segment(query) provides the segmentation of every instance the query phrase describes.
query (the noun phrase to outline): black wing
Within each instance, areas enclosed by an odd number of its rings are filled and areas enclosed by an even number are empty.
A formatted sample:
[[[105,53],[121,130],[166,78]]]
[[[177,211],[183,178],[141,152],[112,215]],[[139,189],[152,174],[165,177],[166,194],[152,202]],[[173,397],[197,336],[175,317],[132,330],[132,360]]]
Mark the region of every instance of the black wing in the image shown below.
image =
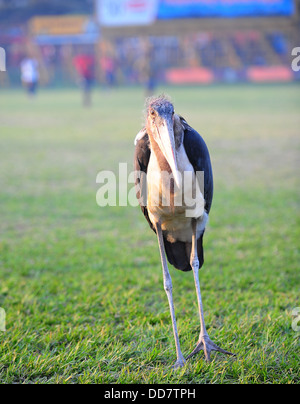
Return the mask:
[[[213,192],[213,175],[211,161],[208,149],[205,142],[198,132],[189,126],[185,120],[181,116],[181,122],[184,128],[184,145],[186,153],[196,173],[197,172],[204,172],[204,190],[201,190],[204,196],[205,202],[205,209],[208,214],[212,206]]]
[[[136,143],[134,159],[135,179],[136,195],[142,211],[152,230],[156,233],[156,231],[148,215],[147,202],[147,181],[146,176],[151,153],[149,138],[145,130],[139,133],[136,139]],[[188,254],[185,243],[178,241],[174,243],[170,243],[164,236],[164,244],[167,257],[170,263],[182,271],[187,271],[191,270],[188,257],[191,254]]]
[[[199,171],[204,172],[204,188],[205,210],[209,213],[211,207],[213,194],[213,177],[211,163],[209,153],[206,145],[202,137],[181,118],[184,129],[184,146],[188,157],[191,163],[194,168],[195,172]],[[146,176],[151,153],[148,134],[144,128],[137,137],[134,157],[135,177],[136,194],[140,204],[141,209],[151,228],[155,233],[155,229],[149,217],[147,207],[147,183]],[[190,265],[191,244],[178,241],[171,244],[164,236],[164,244],[167,257],[169,262],[176,268],[183,271],[189,271],[192,269]],[[197,241],[198,256],[200,269],[204,263],[203,240],[203,234]],[[143,173],[146,175],[139,175]]]
[[[208,149],[202,137],[194,129],[190,127],[184,119],[180,117],[184,130],[184,147],[187,155],[196,173],[199,172],[204,172],[204,184],[201,183],[201,176],[199,180],[200,187],[205,199],[205,209],[208,214],[210,212],[213,196],[213,175],[210,157]],[[179,241],[171,244],[166,238],[164,243],[166,252],[169,262],[177,268],[183,271],[188,271],[192,269],[190,265],[191,243],[184,243]],[[204,263],[203,233],[197,241],[197,249],[200,269]]]
[[[149,138],[144,128],[138,135],[136,139],[136,143],[134,159],[135,180],[136,194],[138,200],[142,211],[150,226],[155,233],[155,229],[150,219],[148,214],[147,203],[147,181],[146,176],[151,153]]]

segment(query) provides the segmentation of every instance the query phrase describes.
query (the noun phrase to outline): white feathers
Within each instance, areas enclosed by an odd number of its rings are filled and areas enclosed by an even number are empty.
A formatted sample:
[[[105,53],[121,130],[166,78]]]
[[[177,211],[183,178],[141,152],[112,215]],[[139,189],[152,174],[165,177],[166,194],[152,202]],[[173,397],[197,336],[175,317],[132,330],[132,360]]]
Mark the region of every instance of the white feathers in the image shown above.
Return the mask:
[[[134,142],[135,147],[140,139],[141,140],[144,136],[145,136],[147,132],[146,133],[146,128],[144,128],[139,131],[139,132],[136,136]]]
[[[192,219],[197,219],[197,239],[201,236],[204,230],[208,220],[208,216],[204,209],[204,199],[199,186],[192,166],[187,157],[183,146],[182,145],[176,154],[178,165],[178,170],[182,179],[187,175],[188,181],[180,181],[181,185],[180,188],[175,188],[173,192],[173,201],[171,204],[167,197],[170,193],[170,182],[166,182],[160,167],[155,153],[151,154],[148,169],[147,181],[148,185],[148,196],[147,205],[149,217],[152,223],[161,222],[161,226],[167,237],[170,242],[180,241],[187,242],[192,242]],[[181,202],[177,204],[175,200]]]

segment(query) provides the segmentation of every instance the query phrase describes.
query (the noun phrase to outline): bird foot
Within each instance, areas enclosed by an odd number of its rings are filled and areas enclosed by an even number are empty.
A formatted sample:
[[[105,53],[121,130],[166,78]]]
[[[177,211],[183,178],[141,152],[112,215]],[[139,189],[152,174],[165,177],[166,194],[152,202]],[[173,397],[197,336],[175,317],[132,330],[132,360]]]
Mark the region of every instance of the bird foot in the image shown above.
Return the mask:
[[[183,357],[179,359],[177,359],[177,360],[173,366],[172,365],[173,370],[176,370],[181,368],[185,366],[186,365],[186,361]]]
[[[199,340],[196,347],[191,354],[187,356],[187,359],[191,358],[194,355],[202,350],[204,351],[205,357],[209,363],[211,359],[210,355],[211,351],[216,351],[229,355],[234,356],[236,355],[232,353],[222,349],[212,342],[208,335],[200,335]]]

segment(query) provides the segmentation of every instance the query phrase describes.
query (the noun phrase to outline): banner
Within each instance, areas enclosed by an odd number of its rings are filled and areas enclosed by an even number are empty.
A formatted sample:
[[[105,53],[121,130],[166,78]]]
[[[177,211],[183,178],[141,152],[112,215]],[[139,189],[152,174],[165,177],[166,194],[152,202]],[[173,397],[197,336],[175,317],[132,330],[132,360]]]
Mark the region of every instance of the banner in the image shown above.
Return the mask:
[[[66,16],[42,16],[34,17],[30,20],[28,25],[31,35],[72,35],[96,33],[97,28],[90,17],[85,15],[68,15]]]
[[[34,17],[30,20],[28,25],[30,34],[34,37],[36,42],[41,45],[51,44],[52,45],[75,44],[92,44],[97,42],[99,38],[99,29],[91,17],[84,15],[69,15],[65,16],[44,16]]]
[[[157,16],[158,0],[97,0],[97,12],[98,20],[102,26],[117,26],[140,25],[148,25],[153,23]]]
[[[196,17],[229,17],[262,16],[267,16],[282,15],[289,16],[294,13],[294,0],[161,0],[159,5],[158,16],[159,19],[163,19]]]

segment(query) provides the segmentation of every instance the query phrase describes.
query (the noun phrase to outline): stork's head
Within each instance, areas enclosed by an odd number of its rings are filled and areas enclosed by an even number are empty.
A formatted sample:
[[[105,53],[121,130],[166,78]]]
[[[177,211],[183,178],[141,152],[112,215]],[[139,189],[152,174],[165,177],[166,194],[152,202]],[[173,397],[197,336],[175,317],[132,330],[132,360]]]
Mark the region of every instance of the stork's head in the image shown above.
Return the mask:
[[[176,157],[176,146],[174,128],[176,117],[177,117],[174,112],[174,107],[171,101],[165,96],[148,98],[146,106],[146,112],[147,116],[146,121],[146,127],[151,143],[156,142],[160,150],[170,166],[175,182],[179,187],[179,178]]]

